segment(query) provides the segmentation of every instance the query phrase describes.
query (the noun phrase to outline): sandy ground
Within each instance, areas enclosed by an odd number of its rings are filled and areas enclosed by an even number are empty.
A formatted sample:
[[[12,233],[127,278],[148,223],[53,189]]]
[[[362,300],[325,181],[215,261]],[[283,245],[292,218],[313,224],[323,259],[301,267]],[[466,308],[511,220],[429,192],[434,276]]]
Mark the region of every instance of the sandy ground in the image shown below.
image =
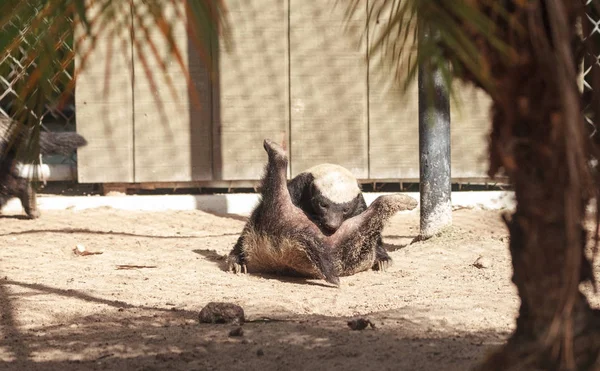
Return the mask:
[[[339,289],[318,280],[287,279],[269,276],[235,275],[222,270],[223,256],[231,249],[246,220],[236,216],[221,216],[200,212],[130,212],[107,209],[46,212],[35,222],[3,214],[0,219],[0,370],[163,370],[467,370],[504,341],[512,330],[519,301],[510,279],[511,272],[506,231],[497,211],[455,210],[453,227],[446,235],[410,245],[418,230],[418,212],[397,213],[383,233],[386,245],[395,263],[385,274],[371,271],[343,278]],[[198,311],[210,301],[225,301],[242,305],[250,322],[243,325],[244,337],[230,337],[228,332],[236,326],[199,324]],[[378,328],[352,332],[346,321],[359,317],[369,318]],[[79,244],[102,255],[76,256],[72,250]],[[480,269],[472,265],[482,255],[492,266]],[[148,268],[117,269],[119,265],[140,265]]]

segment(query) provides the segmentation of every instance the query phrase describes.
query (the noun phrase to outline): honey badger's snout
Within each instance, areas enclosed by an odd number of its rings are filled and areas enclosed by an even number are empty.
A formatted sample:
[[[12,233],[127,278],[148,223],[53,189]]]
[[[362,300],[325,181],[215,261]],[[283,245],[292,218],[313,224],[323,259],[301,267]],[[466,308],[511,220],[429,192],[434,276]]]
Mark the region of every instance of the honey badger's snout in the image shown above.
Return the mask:
[[[330,213],[325,215],[322,221],[322,225],[328,230],[326,231],[333,233],[339,229],[342,224],[344,220],[343,215],[343,213]]]

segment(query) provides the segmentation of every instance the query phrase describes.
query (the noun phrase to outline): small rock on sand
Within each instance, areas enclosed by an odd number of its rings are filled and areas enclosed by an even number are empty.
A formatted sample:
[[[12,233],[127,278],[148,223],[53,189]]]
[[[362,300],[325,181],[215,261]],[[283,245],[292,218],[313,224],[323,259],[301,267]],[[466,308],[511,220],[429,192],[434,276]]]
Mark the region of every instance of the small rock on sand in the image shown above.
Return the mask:
[[[243,308],[238,305],[230,303],[214,302],[210,302],[199,312],[199,321],[202,323],[232,323],[240,325],[244,323],[245,319]]]
[[[348,321],[347,325],[353,330],[363,330],[369,326],[373,329],[377,328],[376,327],[374,323],[367,319],[361,318],[359,318],[354,320]]]

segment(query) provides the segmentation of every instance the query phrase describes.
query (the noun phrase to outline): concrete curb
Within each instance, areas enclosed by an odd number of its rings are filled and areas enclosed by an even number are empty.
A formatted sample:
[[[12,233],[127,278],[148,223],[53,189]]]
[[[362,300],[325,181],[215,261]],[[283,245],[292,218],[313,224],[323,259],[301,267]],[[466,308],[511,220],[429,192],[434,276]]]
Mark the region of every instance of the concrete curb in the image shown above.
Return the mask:
[[[41,211],[50,210],[80,210],[107,207],[124,210],[139,211],[192,210],[199,210],[219,214],[228,214],[249,215],[259,200],[258,194],[216,194],[212,195],[143,195],[121,196],[51,196],[39,195],[38,200],[38,206]],[[461,208],[490,209],[490,210],[513,209],[515,205],[514,192],[500,191],[475,191],[471,192],[452,192],[452,205],[454,209]],[[14,213],[23,212],[19,200],[13,199],[8,202],[2,211]],[[364,193],[365,199],[368,205],[376,198],[385,193]],[[419,192],[406,192],[405,194],[419,200]]]

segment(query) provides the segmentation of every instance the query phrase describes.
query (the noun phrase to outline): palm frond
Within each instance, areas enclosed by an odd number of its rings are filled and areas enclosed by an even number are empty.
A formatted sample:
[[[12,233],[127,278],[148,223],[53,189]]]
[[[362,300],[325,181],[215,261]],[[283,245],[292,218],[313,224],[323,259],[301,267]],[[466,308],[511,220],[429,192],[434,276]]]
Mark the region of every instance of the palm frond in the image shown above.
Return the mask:
[[[389,76],[393,76],[402,93],[406,93],[415,80],[420,65],[426,73],[441,71],[452,99],[457,99],[452,82],[455,77],[467,75],[490,94],[494,94],[494,85],[490,75],[490,66],[485,65],[484,59],[480,55],[480,41],[472,37],[476,34],[483,36],[485,42],[492,46],[496,52],[508,61],[511,55],[510,48],[507,43],[496,35],[496,18],[507,18],[508,14],[504,8],[492,0],[479,1],[480,7],[474,6],[474,2],[462,0],[441,0],[437,1],[423,0],[375,0],[370,3],[367,15],[369,47],[369,58],[373,67]],[[352,15],[356,11],[361,0],[353,0],[348,7],[348,14]],[[432,37],[424,38],[424,30],[431,30]],[[426,90],[433,90],[433,86],[427,86]]]
[[[72,97],[77,78],[87,66],[87,59],[95,49],[99,38],[108,38],[113,46],[133,45],[136,54],[140,57],[144,72],[150,83],[155,82],[149,65],[158,66],[159,71],[165,75],[170,58],[174,58],[182,74],[186,76],[190,89],[199,101],[180,47],[173,33],[174,25],[184,21],[187,34],[208,69],[212,69],[211,49],[220,35],[224,35],[227,28],[226,9],[223,0],[182,1],[178,0],[134,0],[124,1],[102,0],[5,0],[0,3],[0,83],[0,89],[9,92],[11,96],[1,96],[0,101],[5,106],[10,99],[9,115],[14,119],[10,132],[17,134],[31,128],[29,144],[17,143],[24,162],[36,162],[38,157],[39,128],[47,105],[60,106]],[[172,96],[177,99],[173,83],[167,76],[165,82]],[[105,88],[107,92],[111,72],[107,61]],[[9,135],[7,149],[13,147],[12,139],[19,135]],[[150,30],[158,30],[158,38],[155,33],[151,36]],[[108,47],[107,54],[115,51]],[[75,64],[76,55],[80,63]],[[158,47],[166,44],[167,48]],[[161,100],[156,97],[158,105]]]

